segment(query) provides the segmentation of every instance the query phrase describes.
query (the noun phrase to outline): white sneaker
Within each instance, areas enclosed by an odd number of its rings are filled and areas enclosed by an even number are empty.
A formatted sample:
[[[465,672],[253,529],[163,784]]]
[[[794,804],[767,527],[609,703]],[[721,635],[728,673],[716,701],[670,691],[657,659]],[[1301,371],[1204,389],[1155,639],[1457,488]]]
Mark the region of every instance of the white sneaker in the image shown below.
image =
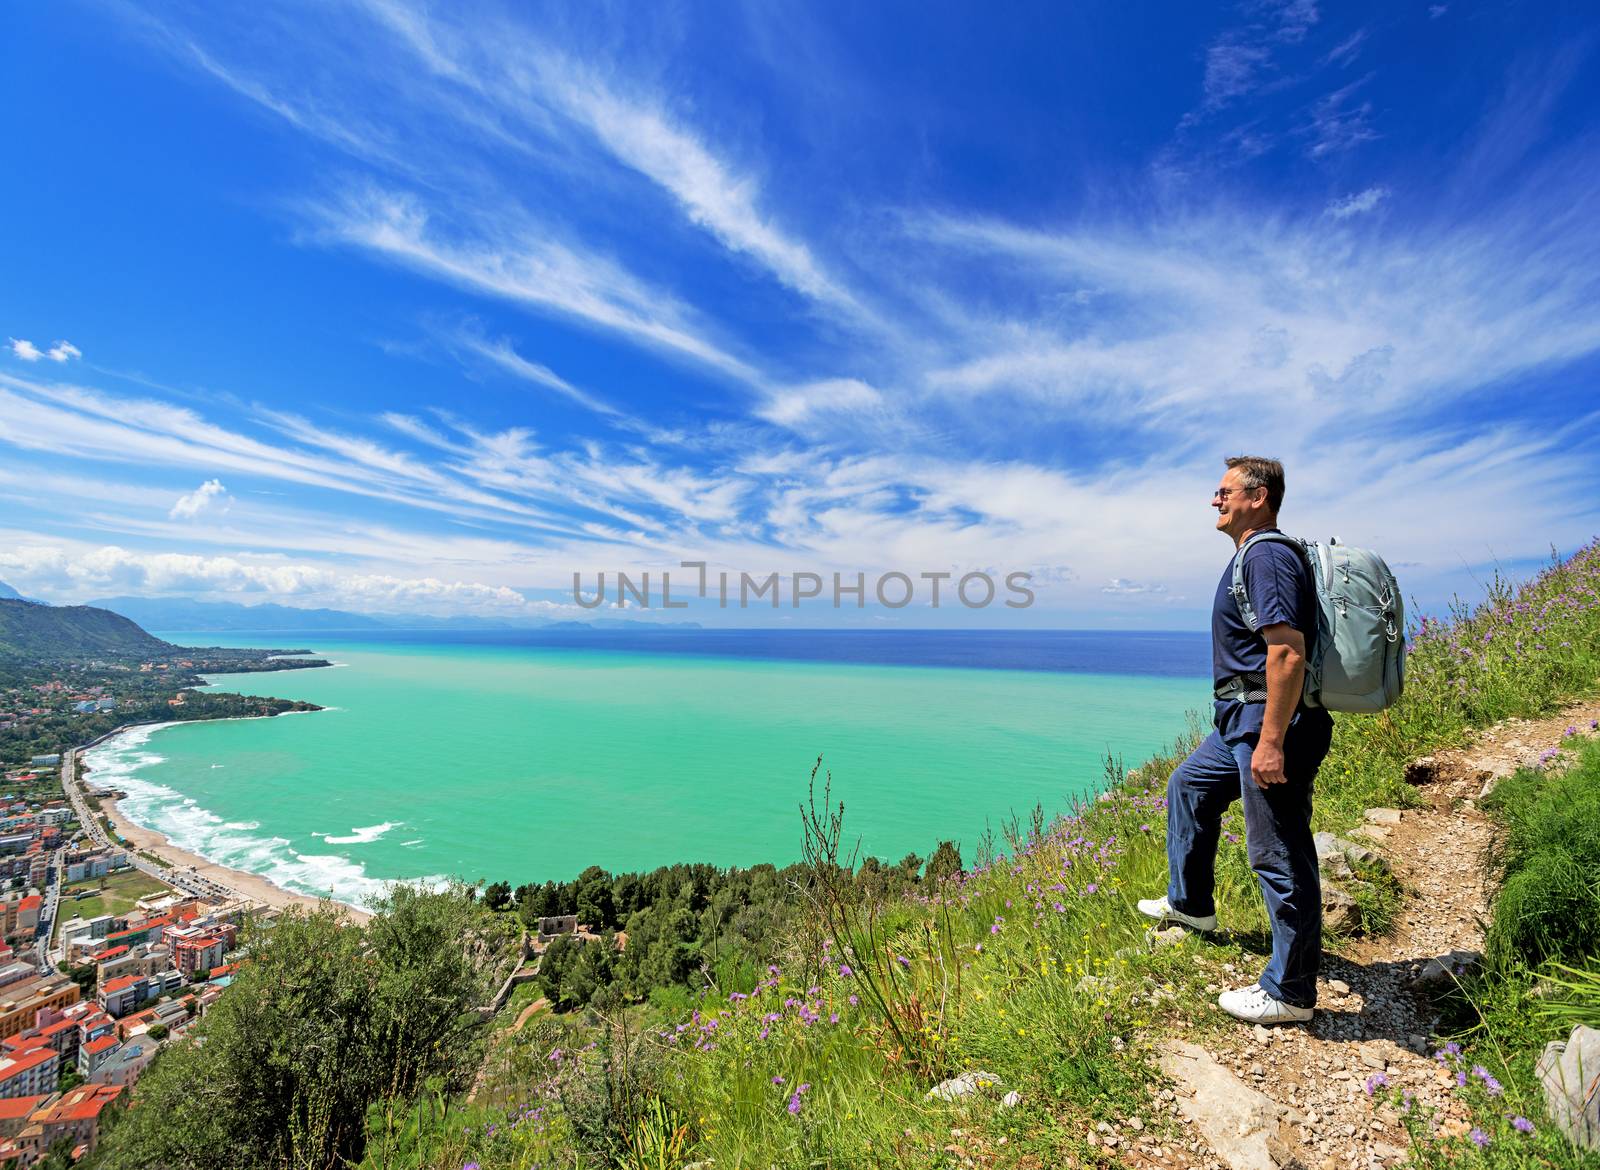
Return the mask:
[[[1181,913],[1172,908],[1166,896],[1160,898],[1140,900],[1137,904],[1137,908],[1140,913],[1163,924],[1180,924],[1201,932],[1209,932],[1215,930],[1217,923],[1216,915],[1194,916]]]
[[[1247,988],[1223,992],[1218,999],[1219,1006],[1231,1015],[1250,1023],[1272,1024],[1310,1021],[1315,1009],[1298,1007],[1277,999],[1257,984]]]

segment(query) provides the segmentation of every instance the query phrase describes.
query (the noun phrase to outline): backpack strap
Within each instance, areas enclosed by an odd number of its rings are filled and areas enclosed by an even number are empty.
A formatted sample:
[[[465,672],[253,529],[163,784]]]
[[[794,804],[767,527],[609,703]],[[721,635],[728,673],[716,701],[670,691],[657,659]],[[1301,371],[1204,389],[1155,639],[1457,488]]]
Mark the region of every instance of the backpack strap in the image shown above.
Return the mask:
[[[1258,543],[1271,542],[1283,543],[1292,547],[1304,558],[1305,547],[1302,541],[1281,532],[1268,532],[1252,535],[1239,548],[1232,563],[1232,583],[1230,590],[1244,622],[1252,632],[1258,631],[1259,619],[1248,597],[1243,574],[1244,558],[1247,552]]]

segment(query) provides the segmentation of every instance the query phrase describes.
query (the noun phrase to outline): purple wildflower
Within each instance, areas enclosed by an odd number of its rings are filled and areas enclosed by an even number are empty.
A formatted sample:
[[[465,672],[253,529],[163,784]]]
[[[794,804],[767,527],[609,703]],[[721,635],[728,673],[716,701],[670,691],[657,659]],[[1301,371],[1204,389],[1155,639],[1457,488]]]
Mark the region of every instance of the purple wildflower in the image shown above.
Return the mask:
[[[853,972],[851,968],[848,964],[841,964],[839,968],[839,976],[842,978],[848,978],[852,976]]]
[[[1501,1084],[1481,1065],[1474,1065],[1472,1069],[1472,1075],[1480,1079],[1484,1084],[1486,1090],[1490,1095],[1499,1096],[1503,1091]]]
[[[795,1090],[788,1103],[788,1112],[792,1115],[798,1116],[801,1110],[801,1099],[803,1094],[811,1087],[809,1083],[802,1083]]]
[[[859,1002],[859,998],[854,994],[848,995],[848,1003],[853,1007],[858,1006]]]
[[[1480,1149],[1485,1149],[1490,1143],[1489,1135],[1479,1128],[1474,1127],[1468,1135],[1471,1141]]]
[[[1569,725],[1565,730],[1564,735],[1567,737],[1572,737],[1578,735],[1578,728],[1574,725]]]
[[[1365,1083],[1365,1092],[1369,1097],[1373,1095],[1377,1088],[1388,1087],[1389,1081],[1385,1073],[1379,1072],[1368,1077]]]
[[[781,1085],[785,1083],[785,1078],[780,1074],[774,1074],[771,1079],[771,1083],[774,1085]]]
[[[1092,895],[1096,893],[1098,889],[1097,883],[1091,882],[1085,888],[1085,894]]]
[[[1534,1125],[1526,1118],[1520,1115],[1512,1118],[1511,1125],[1517,1130],[1523,1133],[1530,1134],[1534,1132]]]
[[[911,965],[909,958],[903,955],[896,955],[896,962],[903,968],[909,968]]]

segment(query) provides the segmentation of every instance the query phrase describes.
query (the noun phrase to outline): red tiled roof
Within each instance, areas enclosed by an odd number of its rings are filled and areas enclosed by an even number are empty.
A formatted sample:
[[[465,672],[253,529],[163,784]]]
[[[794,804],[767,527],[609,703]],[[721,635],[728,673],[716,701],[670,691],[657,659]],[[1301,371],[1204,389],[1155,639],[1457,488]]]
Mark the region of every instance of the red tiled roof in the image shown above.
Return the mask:
[[[100,989],[102,995],[116,994],[129,988],[143,981],[143,977],[138,975],[129,975],[112,979]]]
[[[52,1047],[38,1047],[15,1055],[0,1061],[0,1083],[19,1075],[52,1060],[58,1059],[59,1055]]]
[[[33,894],[35,895],[27,895],[18,900],[18,910],[31,909],[36,908],[41,905],[43,900],[41,895]]]
[[[127,953],[130,949],[128,945],[124,944],[110,948],[93,956],[97,963],[102,963],[108,960]]]
[[[45,1124],[93,1120],[122,1093],[123,1087],[119,1085],[83,1085],[68,1092],[54,1105],[38,1111],[32,1120]]]
[[[99,1054],[117,1046],[119,1042],[115,1035],[107,1034],[90,1041],[84,1046],[85,1050],[91,1054]]]
[[[6,1098],[0,1098],[0,1121],[9,1120],[18,1120],[25,1117],[50,1098],[51,1094]]]

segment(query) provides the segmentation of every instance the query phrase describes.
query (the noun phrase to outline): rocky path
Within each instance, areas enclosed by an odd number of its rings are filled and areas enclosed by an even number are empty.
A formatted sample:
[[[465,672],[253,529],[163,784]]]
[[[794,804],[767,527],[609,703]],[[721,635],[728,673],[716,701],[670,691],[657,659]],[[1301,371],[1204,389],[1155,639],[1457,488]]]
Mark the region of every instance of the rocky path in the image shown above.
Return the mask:
[[[1405,898],[1390,934],[1356,944],[1324,959],[1317,1015],[1308,1025],[1239,1027],[1205,1049],[1178,1040],[1168,1044],[1162,1064],[1174,1086],[1163,1095],[1187,1122],[1188,1149],[1160,1150],[1164,1164],[1230,1168],[1237,1170],[1376,1168],[1404,1159],[1407,1139],[1398,1116],[1367,1093],[1368,1080],[1406,1090],[1436,1111],[1443,1127],[1466,1133],[1466,1122],[1448,1089],[1452,1077],[1433,1059],[1430,1041],[1435,1018],[1427,992],[1477,956],[1488,914],[1482,860],[1493,826],[1476,804],[1494,783],[1560,743],[1566,727],[1600,717],[1600,703],[1590,701],[1543,720],[1510,722],[1480,734],[1471,745],[1415,762],[1408,771],[1426,806],[1410,810],[1369,810],[1368,821],[1348,837],[1379,855],[1399,880]],[[1226,967],[1219,973],[1245,983],[1254,971]],[[1147,1164],[1135,1140],[1126,1161]],[[1330,865],[1338,866],[1337,850],[1329,847]]]

